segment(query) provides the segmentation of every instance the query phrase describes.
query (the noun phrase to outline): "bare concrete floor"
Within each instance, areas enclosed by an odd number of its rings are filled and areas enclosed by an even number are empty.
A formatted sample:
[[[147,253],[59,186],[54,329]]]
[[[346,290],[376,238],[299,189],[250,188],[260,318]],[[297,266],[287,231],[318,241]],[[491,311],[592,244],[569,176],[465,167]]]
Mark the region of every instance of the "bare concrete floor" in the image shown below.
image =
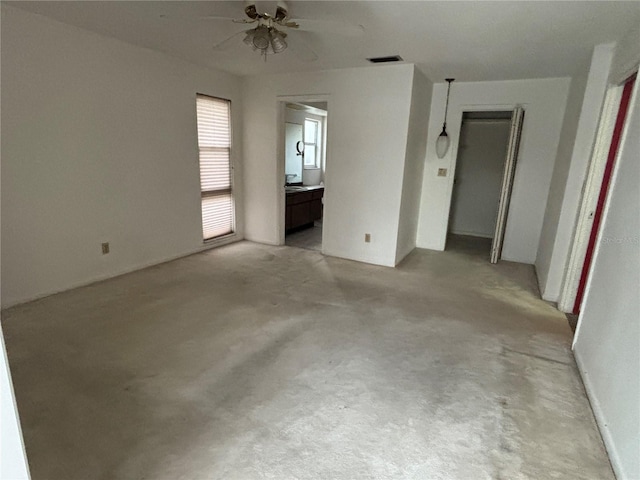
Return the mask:
[[[322,223],[317,223],[312,227],[293,233],[287,235],[285,241],[286,245],[294,247],[303,248],[320,252],[322,251]]]
[[[471,246],[444,252],[414,251],[396,270],[325,257],[314,251],[242,242],[30,303],[4,312],[3,324],[33,479],[519,479],[532,478],[609,479],[613,476],[570,350],[571,332],[563,315],[539,299],[532,267],[508,262],[493,266]]]

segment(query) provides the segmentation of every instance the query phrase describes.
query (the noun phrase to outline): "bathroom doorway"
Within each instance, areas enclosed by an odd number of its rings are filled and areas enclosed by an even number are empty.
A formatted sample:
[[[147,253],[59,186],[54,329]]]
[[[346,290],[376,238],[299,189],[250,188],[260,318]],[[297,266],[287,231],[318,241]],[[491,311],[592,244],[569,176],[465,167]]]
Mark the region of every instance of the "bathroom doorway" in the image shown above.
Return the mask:
[[[448,249],[473,250],[486,253],[492,263],[497,263],[501,254],[515,170],[524,113],[519,107],[512,111],[476,111],[463,113],[455,172],[451,206],[448,227]]]
[[[284,189],[285,197],[284,220],[284,245],[322,252],[325,185],[328,105],[327,101],[297,101],[284,103]]]

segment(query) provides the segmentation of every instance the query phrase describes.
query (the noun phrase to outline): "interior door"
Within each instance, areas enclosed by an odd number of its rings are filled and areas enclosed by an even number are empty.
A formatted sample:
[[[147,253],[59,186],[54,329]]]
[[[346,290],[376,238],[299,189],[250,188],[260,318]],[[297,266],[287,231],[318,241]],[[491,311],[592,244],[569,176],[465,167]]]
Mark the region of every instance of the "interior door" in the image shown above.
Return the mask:
[[[524,115],[524,111],[522,107],[516,107],[513,111],[511,121],[511,128],[504,169],[500,199],[496,224],[491,251],[491,263],[497,263],[501,255],[508,212],[519,148]]]
[[[636,75],[634,75],[625,82],[617,115],[604,172],[603,171],[602,181],[595,211],[589,213],[593,221],[579,282],[572,312],[574,314],[579,314],[591,266],[593,255],[604,208],[608,193],[609,187],[611,181],[619,147],[623,132],[630,101],[636,79]]]
[[[302,153],[304,144],[303,137],[303,125],[299,124],[286,122],[285,127],[285,167],[286,183],[298,183],[302,182],[303,164],[303,157]]]

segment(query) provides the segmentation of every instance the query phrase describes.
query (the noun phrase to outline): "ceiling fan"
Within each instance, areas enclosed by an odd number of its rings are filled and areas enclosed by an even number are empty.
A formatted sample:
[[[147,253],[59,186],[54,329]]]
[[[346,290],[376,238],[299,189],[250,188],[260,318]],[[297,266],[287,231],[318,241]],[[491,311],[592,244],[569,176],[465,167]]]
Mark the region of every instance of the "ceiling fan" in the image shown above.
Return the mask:
[[[201,17],[206,20],[220,20],[243,24],[257,24],[255,27],[237,32],[225,39],[214,45],[213,49],[219,51],[223,50],[235,42],[239,35],[244,34],[243,42],[264,57],[266,62],[266,56],[283,52],[289,45],[287,38],[291,31],[325,33],[352,36],[361,35],[364,31],[363,25],[354,25],[341,22],[325,21],[318,21],[290,18],[288,7],[284,1],[270,2],[259,2],[248,0],[245,4],[244,12],[247,18],[238,19],[229,17],[209,16]],[[316,53],[307,45],[302,38],[298,37],[295,41],[295,45],[293,49],[302,60],[313,61],[318,58]],[[275,3],[275,11],[272,9]]]

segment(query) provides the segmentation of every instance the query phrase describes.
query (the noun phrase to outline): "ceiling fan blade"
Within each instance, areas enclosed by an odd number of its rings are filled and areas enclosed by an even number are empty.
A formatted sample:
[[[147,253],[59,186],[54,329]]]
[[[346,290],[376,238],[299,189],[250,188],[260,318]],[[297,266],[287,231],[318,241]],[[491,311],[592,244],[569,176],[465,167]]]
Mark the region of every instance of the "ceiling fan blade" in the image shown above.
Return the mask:
[[[299,25],[294,21],[286,21],[282,22],[275,22],[280,26],[290,28],[298,29],[299,27]]]
[[[212,50],[217,51],[223,51],[231,45],[232,45],[238,36],[245,33],[245,29],[240,31],[233,34],[227,38],[219,42],[212,47]]]
[[[210,15],[205,16],[201,16],[196,19],[203,20],[226,21],[230,21],[234,23],[248,24],[249,23],[254,23],[258,20],[253,19],[249,19],[230,17],[226,17]]]
[[[302,35],[298,34],[294,34],[296,38],[291,38],[288,42],[288,47],[296,58],[303,62],[313,62],[317,60],[318,56],[316,53],[302,37]]]
[[[204,15],[200,16],[194,17],[199,20],[213,20],[230,21],[234,21],[237,19],[234,17],[230,17],[211,15]]]
[[[194,21],[220,21],[237,23],[244,24],[248,24],[257,22],[258,20],[229,17],[210,15],[191,17],[175,16],[166,14],[162,14],[158,16],[163,19],[171,20]]]
[[[259,21],[256,19],[232,19],[233,24],[234,23],[247,24],[255,23]]]
[[[361,25],[351,24],[346,22],[334,21],[311,20],[303,19],[288,19],[286,23],[294,23],[300,26],[298,27],[292,26],[289,28],[296,28],[301,31],[305,31],[321,33],[327,33],[353,37],[364,35],[364,27]],[[286,26],[290,25],[282,24]]]

